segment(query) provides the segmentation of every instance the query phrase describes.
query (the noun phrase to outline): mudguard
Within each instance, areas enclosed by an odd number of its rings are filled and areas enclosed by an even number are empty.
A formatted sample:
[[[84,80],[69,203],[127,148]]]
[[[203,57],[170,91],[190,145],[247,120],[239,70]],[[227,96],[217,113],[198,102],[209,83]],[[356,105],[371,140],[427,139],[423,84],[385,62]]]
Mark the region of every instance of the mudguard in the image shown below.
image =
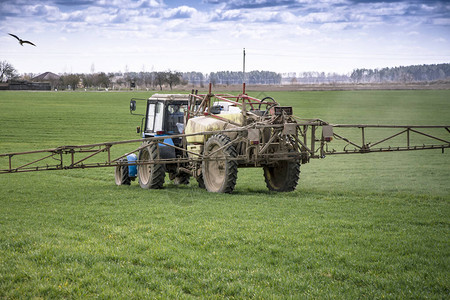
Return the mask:
[[[163,159],[165,159],[176,158],[175,149],[175,148],[168,146],[165,145],[161,143],[159,143],[160,154],[160,158]],[[172,138],[165,138],[163,142],[166,144],[173,146],[174,146],[174,144]]]

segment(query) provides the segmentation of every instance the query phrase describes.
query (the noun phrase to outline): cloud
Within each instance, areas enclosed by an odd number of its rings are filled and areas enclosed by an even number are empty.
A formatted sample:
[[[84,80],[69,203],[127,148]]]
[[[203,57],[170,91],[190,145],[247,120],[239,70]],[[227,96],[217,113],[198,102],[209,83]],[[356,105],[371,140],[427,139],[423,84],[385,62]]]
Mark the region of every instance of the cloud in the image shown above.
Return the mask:
[[[339,28],[344,29],[365,28],[382,23],[394,24],[407,21],[416,24],[430,24],[448,26],[450,22],[448,17],[450,8],[443,1],[431,0],[425,4],[418,0],[400,1],[376,1],[336,0],[205,0],[203,5],[196,8],[189,6],[170,7],[161,0],[75,0],[71,1],[55,0],[5,0],[0,3],[0,19],[32,17],[34,21],[45,20],[55,22],[84,22],[88,25],[109,22],[113,24],[125,24],[131,22],[141,22],[146,23],[158,19],[163,20],[186,19],[197,18],[198,22],[208,26],[207,21],[216,22],[229,22],[274,23],[298,25],[315,25],[324,28]]]
[[[211,4],[224,4],[226,9],[255,9],[260,8],[273,7],[288,6],[297,5],[299,1],[291,0],[227,0],[207,0],[204,2]]]
[[[215,22],[226,21],[237,21],[241,19],[243,15],[241,11],[241,10],[236,9],[233,9],[229,10],[220,10],[216,11],[212,14],[211,21],[217,21]]]
[[[294,31],[295,35],[302,36],[307,36],[319,33],[319,31],[317,30],[312,29],[299,26],[296,26]]]
[[[171,9],[170,9],[163,11],[162,16],[167,19],[181,19],[190,18],[194,16],[197,12],[198,11],[194,8],[187,6],[182,6]]]
[[[320,24],[334,22],[340,22],[345,21],[347,20],[346,16],[341,14],[337,14],[333,12],[320,12],[318,13],[311,13],[301,18],[302,21],[308,23],[318,23]]]
[[[146,1],[142,1],[139,7],[142,8],[154,8],[163,7],[165,6],[162,0],[158,1],[156,0],[144,0]]]
[[[210,21],[218,22],[275,23],[296,25],[304,27],[309,25],[319,27],[323,30],[344,30],[365,29],[386,24],[400,25],[404,26],[431,23],[430,12],[436,11],[435,7],[441,5],[432,1],[426,6],[414,1],[365,1],[341,0],[300,0],[296,1],[284,0],[269,1],[265,0],[253,0],[249,1],[237,0],[206,0],[207,3],[215,5],[219,8],[210,13]],[[444,23],[440,18],[438,22]]]
[[[448,17],[446,18],[436,18],[432,20],[432,23],[435,25],[450,26],[450,18]]]
[[[163,49],[152,52],[158,54],[168,47],[178,47],[180,43],[210,45],[214,43],[223,47],[233,48],[240,47],[266,49],[270,47],[282,53],[290,49],[316,49],[320,47],[335,51],[336,37],[342,38],[339,45],[344,47],[348,42],[350,49],[384,47],[381,42],[374,41],[376,37],[382,36],[388,41],[399,44],[405,43],[405,48],[425,39],[443,48],[449,44],[448,39],[441,39],[448,35],[450,23],[450,5],[445,1],[431,0],[427,1],[411,0],[380,1],[340,0],[203,0],[200,5],[193,1],[129,0],[0,0],[0,31],[8,32],[14,28],[19,36],[22,32],[28,38],[39,41],[47,39],[49,46],[63,36],[67,37],[67,41],[54,46],[60,56],[67,51],[77,53],[90,52],[93,57],[104,58],[103,49],[114,49],[118,45],[127,45],[119,49],[116,60],[132,61],[133,56],[141,58],[146,52],[135,53],[130,50],[143,45],[161,44]],[[148,54],[148,64],[158,63],[153,61],[152,54]],[[354,38],[359,45],[349,42],[347,38]],[[92,58],[90,58],[87,68],[91,66]],[[63,45],[67,50],[59,50]],[[112,56],[116,53],[112,51],[108,55]],[[41,41],[40,45],[47,45]]]
[[[351,22],[342,22],[338,23],[325,23],[320,26],[320,30],[323,31],[332,31],[336,32],[345,30],[356,29],[362,29],[366,27],[365,25],[353,23]]]
[[[88,6],[93,5],[98,1],[94,0],[70,0],[72,1],[58,0],[60,1],[55,1],[54,4],[60,6],[68,6],[73,7]]]

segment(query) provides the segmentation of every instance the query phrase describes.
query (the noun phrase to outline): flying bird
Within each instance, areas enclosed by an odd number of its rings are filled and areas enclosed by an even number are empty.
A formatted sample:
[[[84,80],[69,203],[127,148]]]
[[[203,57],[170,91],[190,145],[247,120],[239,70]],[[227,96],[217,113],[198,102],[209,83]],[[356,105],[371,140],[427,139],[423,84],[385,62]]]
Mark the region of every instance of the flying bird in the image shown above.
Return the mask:
[[[37,46],[33,43],[32,42],[20,39],[19,37],[13,34],[9,33],[9,35],[14,36],[12,37],[16,38],[19,42],[22,47],[24,43],[30,44],[36,47]]]

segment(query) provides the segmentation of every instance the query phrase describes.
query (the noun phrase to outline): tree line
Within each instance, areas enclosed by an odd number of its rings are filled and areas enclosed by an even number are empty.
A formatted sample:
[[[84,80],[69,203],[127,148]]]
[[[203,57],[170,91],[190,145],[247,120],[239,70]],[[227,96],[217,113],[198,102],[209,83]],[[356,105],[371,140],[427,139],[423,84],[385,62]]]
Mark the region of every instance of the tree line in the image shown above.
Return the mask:
[[[246,73],[230,71],[213,72],[206,74],[199,72],[179,72],[175,71],[149,72],[124,72],[106,73],[102,72],[86,74],[61,74],[58,79],[51,80],[52,88],[65,89],[87,88],[92,89],[98,88],[129,89],[162,89],[166,87],[171,89],[178,85],[195,87],[196,86],[204,87],[205,83],[211,82],[213,86],[220,85],[231,85],[242,84],[244,81],[249,84],[275,85],[282,84],[311,84],[334,83],[372,83],[395,82],[414,82],[444,80],[450,78],[450,63],[443,64],[421,65],[404,66],[378,69],[355,69],[349,74],[344,74],[317,72],[286,73],[282,74],[269,71],[251,71]],[[20,76],[13,66],[5,61],[0,61],[0,82],[6,82],[12,80],[32,80],[34,74],[24,74]]]
[[[244,80],[244,73],[229,71],[213,72],[206,74],[199,72],[180,72],[167,70],[159,72],[123,72],[106,73],[102,72],[86,74],[77,74],[67,73],[60,75],[58,79],[49,80],[53,89],[70,89],[85,88],[89,89],[98,88],[111,88],[115,89],[130,88],[139,88],[143,89],[147,88],[158,89],[162,90],[164,86],[171,89],[178,85],[187,86],[187,85],[204,87],[205,83],[211,82],[214,85],[230,85],[241,84]],[[249,84],[281,84],[281,74],[275,72],[265,71],[252,71],[245,74],[245,81]],[[35,74],[23,74],[21,77],[11,64],[5,61],[0,61],[0,81],[5,82],[11,80],[32,80]]]
[[[219,84],[224,85],[228,85],[241,84],[245,82],[249,84],[266,84],[270,85],[277,84],[281,84],[282,75],[278,73],[269,71],[252,71],[244,73],[242,72],[223,71],[221,72],[210,72],[208,80],[214,85]]]
[[[64,74],[60,76],[59,83],[63,88],[68,86],[72,89],[81,88],[79,87],[92,89],[95,88],[131,89],[140,88],[159,88],[161,91],[166,84],[172,91],[173,87],[182,83],[182,75],[180,72],[168,71],[162,72],[138,72],[116,73],[109,73],[107,74],[103,72],[91,74]]]
[[[178,85],[195,87],[196,86],[204,87],[205,83],[211,82],[213,86],[218,85],[228,85],[241,84],[243,81],[243,72],[233,72],[229,71],[217,72],[212,72],[209,74],[204,74],[200,72],[186,72],[165,71],[161,72],[145,72],[109,73],[107,74],[102,72],[93,74],[64,74],[60,76],[58,86],[63,89],[68,86],[72,89],[83,87],[84,88],[111,88],[115,89],[128,88],[138,88],[142,89],[149,88],[162,90],[164,86],[171,89]],[[246,82],[250,84],[281,84],[281,74],[265,71],[252,71],[245,74]]]
[[[246,72],[244,77],[244,73],[240,71],[220,71],[218,72],[212,72],[208,74],[204,74],[200,72],[185,72],[181,73],[182,77],[182,83],[195,86],[203,86],[207,82],[211,82],[213,86],[218,85],[231,85],[242,84],[244,81],[249,84],[281,84],[282,75],[278,73],[269,71],[254,71]]]
[[[303,72],[297,73],[293,72],[289,73],[283,74],[282,83],[285,84],[315,84],[348,83],[352,82],[351,78],[345,74],[332,73],[318,72]]]
[[[355,69],[350,76],[353,82],[360,83],[372,83],[395,82],[417,82],[443,80],[450,78],[450,63],[445,63],[443,64],[419,65],[405,66],[377,69]]]

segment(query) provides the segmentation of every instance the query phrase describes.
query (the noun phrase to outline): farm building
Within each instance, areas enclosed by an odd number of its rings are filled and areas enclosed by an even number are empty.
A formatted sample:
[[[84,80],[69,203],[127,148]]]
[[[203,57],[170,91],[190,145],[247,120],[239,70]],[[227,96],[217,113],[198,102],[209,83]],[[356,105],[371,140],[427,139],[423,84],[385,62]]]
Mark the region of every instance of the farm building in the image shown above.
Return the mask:
[[[37,82],[50,83],[51,89],[53,90],[57,85],[59,81],[60,77],[60,76],[54,73],[50,72],[46,72],[30,79],[34,82]]]

